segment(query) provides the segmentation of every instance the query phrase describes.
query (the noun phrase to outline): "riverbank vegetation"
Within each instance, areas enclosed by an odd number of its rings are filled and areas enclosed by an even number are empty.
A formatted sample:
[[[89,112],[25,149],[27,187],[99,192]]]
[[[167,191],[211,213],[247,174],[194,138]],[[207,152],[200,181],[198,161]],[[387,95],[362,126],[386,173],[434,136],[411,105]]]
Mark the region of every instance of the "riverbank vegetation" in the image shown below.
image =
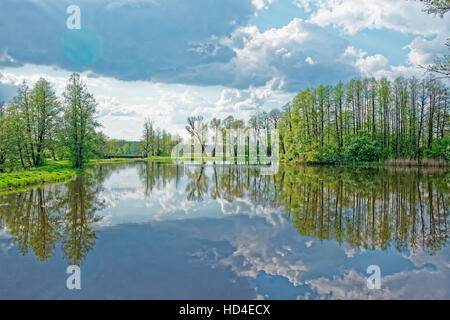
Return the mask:
[[[190,143],[200,143],[204,151],[208,144],[213,152],[201,158],[206,161],[220,159],[220,154],[225,154],[227,145],[233,149],[231,153],[237,157],[239,134],[252,130],[259,140],[266,138],[267,150],[257,150],[260,156],[271,155],[272,129],[279,130],[280,160],[288,162],[339,164],[382,163],[392,166],[448,166],[450,159],[449,115],[449,88],[438,79],[430,77],[422,80],[399,78],[392,81],[385,78],[357,79],[348,82],[308,89],[299,92],[293,100],[279,109],[258,112],[250,117],[247,122],[231,115],[223,119],[214,118],[208,121],[201,116],[188,117],[186,129],[190,137]],[[81,169],[88,163],[99,163],[125,161],[121,156],[140,156],[145,159],[165,159],[169,157],[174,146],[183,141],[179,135],[170,133],[155,126],[151,118],[145,120],[141,141],[130,141],[110,139],[98,129],[99,124],[96,120],[96,101],[76,72],[69,78],[62,97],[57,97],[53,85],[41,77],[31,89],[26,82],[21,85],[16,96],[8,105],[0,104],[0,170],[2,174],[0,188],[10,188],[73,177],[74,172],[70,168]],[[67,167],[55,167],[55,161],[67,160]],[[248,158],[248,139],[245,152],[244,158]],[[118,157],[113,160],[105,157]]]
[[[95,131],[99,125],[95,119],[96,103],[93,95],[89,93],[86,86],[81,80],[79,74],[73,74],[68,81],[62,98],[58,98],[51,83],[43,78],[39,79],[31,89],[25,81],[19,88],[17,95],[8,106],[0,105],[0,168],[8,168],[19,167],[23,169],[36,168],[45,164],[47,158],[69,160],[73,167],[80,169],[90,159],[94,157],[104,142],[102,134]]]
[[[0,174],[0,190],[21,188],[29,186],[64,181],[74,179],[77,173],[77,170],[71,167],[68,161],[62,161],[49,164],[23,171],[17,171],[7,172]]]
[[[353,80],[345,84],[341,82],[334,86],[321,86],[299,92],[292,102],[284,106],[280,123],[281,149],[286,158],[292,160],[297,159],[307,162],[333,163],[340,162],[378,161],[389,159],[416,159],[429,158],[450,160],[450,143],[448,123],[449,117],[449,90],[441,81],[431,78],[421,80],[398,78],[391,82],[385,78],[379,79],[371,79]]]
[[[431,77],[423,80],[398,78],[390,82],[387,78],[355,79],[346,83],[340,82],[334,86],[329,85],[300,91],[293,100],[285,105],[282,110],[274,109],[269,112],[263,111],[251,116],[247,123],[230,115],[223,120],[214,118],[208,121],[201,116],[194,116],[187,119],[186,129],[191,138],[191,144],[195,143],[202,146],[202,154],[208,145],[213,152],[204,155],[214,157],[217,152],[237,156],[239,136],[251,132],[256,135],[257,140],[266,142],[267,150],[261,150],[258,145],[258,154],[271,154],[271,134],[273,129],[279,129],[280,158],[288,162],[336,164],[375,163],[411,166],[417,165],[438,166],[448,166],[450,159],[449,113],[449,89],[440,81]],[[245,155],[248,156],[249,141],[245,142]],[[227,146],[232,148],[231,152],[226,151]],[[219,144],[221,150],[215,150]]]

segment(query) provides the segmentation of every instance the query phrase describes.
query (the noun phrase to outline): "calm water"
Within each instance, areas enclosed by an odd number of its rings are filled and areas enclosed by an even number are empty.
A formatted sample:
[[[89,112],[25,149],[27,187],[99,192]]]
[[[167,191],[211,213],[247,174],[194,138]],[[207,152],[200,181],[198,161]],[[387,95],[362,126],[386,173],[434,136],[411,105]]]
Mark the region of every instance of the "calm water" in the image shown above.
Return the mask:
[[[135,162],[137,163],[99,165],[75,181],[30,190],[25,192],[0,195],[0,299],[18,298],[45,299],[272,299],[335,299],[450,298],[449,199],[450,173],[411,170],[363,169],[340,169],[328,167],[281,167],[277,176],[261,176],[255,168],[228,166],[179,166],[171,164]],[[66,267],[74,264],[81,266],[81,290],[67,290],[66,285]],[[378,265],[381,270],[381,289],[368,290],[366,269],[370,265]]]

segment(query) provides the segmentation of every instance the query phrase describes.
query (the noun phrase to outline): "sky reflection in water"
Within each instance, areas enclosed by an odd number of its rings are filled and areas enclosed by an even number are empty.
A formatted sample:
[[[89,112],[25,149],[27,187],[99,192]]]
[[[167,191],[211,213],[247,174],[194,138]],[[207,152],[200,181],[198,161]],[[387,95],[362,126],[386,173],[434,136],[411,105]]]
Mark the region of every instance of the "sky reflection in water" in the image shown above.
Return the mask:
[[[450,252],[448,246],[448,207],[449,173],[408,170],[320,168],[308,167],[295,168],[282,166],[276,176],[261,176],[255,169],[226,166],[197,166],[186,167],[169,164],[136,162],[137,163],[100,165],[75,181],[17,193],[0,195],[0,299],[22,298],[39,299],[264,299],[409,299],[450,298]],[[82,272],[82,289],[70,291],[66,288],[66,267],[70,264],[80,264]],[[381,290],[369,290],[366,285],[366,268],[373,264],[380,266],[382,275]]]

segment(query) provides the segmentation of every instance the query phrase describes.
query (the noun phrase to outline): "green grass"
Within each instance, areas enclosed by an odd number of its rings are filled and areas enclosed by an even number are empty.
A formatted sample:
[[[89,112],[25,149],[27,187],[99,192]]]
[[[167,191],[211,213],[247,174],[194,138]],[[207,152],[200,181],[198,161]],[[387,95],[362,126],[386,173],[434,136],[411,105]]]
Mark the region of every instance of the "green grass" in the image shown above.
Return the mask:
[[[7,190],[23,188],[29,186],[39,185],[48,183],[64,181],[74,179],[77,173],[76,169],[70,167],[69,163],[65,161],[61,161],[55,162],[36,168],[33,168],[28,170],[4,173],[0,173],[0,190]]]
[[[102,164],[113,163],[132,162],[139,160],[143,160],[142,159],[134,158],[136,159],[124,158],[114,158],[112,159],[97,159],[91,160],[89,164]]]

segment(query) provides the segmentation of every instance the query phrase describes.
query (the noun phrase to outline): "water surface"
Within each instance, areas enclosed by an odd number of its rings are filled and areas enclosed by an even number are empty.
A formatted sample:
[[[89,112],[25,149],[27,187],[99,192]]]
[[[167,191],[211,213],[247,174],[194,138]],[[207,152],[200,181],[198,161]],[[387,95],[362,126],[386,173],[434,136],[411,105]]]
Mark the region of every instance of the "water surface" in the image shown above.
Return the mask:
[[[183,166],[155,162],[98,165],[74,181],[21,192],[0,195],[0,299],[373,299],[450,299],[450,252],[448,247],[450,174],[444,171],[409,169],[370,169],[282,166],[276,176],[262,176],[257,168],[228,165]],[[80,265],[82,290],[67,290],[67,265]],[[378,265],[381,270],[381,289],[368,290],[366,269],[371,265]]]

